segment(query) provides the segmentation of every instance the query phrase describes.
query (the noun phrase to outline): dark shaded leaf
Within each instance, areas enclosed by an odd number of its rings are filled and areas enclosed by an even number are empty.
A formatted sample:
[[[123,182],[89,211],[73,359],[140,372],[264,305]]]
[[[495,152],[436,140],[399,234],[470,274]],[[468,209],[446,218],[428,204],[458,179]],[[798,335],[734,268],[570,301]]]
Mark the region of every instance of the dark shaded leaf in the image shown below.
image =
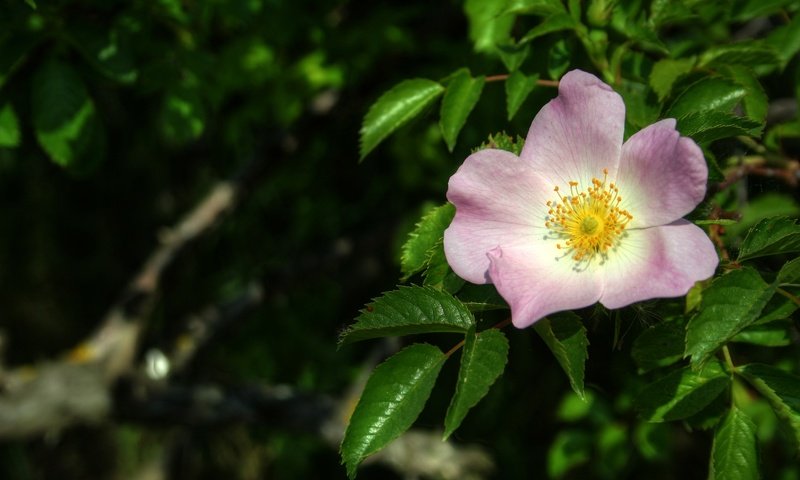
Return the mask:
[[[715,431],[714,436],[709,469],[709,480],[754,480],[759,478],[756,433],[756,427],[752,420],[742,411],[734,405]]]
[[[580,397],[584,399],[584,379],[585,363],[588,356],[588,340],[585,328],[579,316],[571,312],[562,312],[542,319],[534,324],[534,328],[552,352],[568,377],[571,387]]]
[[[743,261],[764,256],[800,252],[800,226],[796,224],[796,219],[784,217],[773,217],[762,220],[750,229],[741,246],[739,252],[738,260]]]
[[[717,398],[720,393],[730,384],[730,377],[723,369],[721,364],[717,360],[708,362],[701,370],[697,371],[688,366],[672,372],[648,385],[641,391],[636,401],[636,408],[646,420],[654,422],[671,421],[689,417],[699,412]]]

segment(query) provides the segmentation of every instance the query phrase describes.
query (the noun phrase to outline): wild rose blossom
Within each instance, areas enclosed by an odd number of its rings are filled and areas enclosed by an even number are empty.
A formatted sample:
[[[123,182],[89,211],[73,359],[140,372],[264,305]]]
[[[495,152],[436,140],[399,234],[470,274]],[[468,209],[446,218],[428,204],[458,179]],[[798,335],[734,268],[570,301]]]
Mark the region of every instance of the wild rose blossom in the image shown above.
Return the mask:
[[[513,325],[522,328],[553,312],[584,307],[598,302],[613,310],[648,298],[684,296],[695,282],[712,276],[719,262],[715,249],[703,230],[681,218],[693,210],[704,197],[708,171],[702,152],[695,142],[677,133],[674,119],[661,120],[632,135],[623,145],[625,106],[620,96],[595,76],[575,69],[560,79],[558,96],[543,107],[533,120],[520,156],[490,148],[473,153],[450,179],[446,198],[457,207],[455,217],[444,235],[444,248],[449,263],[457,275],[475,284],[493,283],[511,307]]]

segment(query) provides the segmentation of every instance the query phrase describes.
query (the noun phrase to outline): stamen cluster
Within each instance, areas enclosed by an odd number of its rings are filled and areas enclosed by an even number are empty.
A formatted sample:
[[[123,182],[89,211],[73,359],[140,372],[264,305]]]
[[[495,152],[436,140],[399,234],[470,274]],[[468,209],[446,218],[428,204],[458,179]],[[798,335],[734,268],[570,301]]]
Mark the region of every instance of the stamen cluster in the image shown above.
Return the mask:
[[[608,183],[608,169],[603,169],[603,179],[593,178],[592,183],[585,191],[580,191],[578,182],[569,181],[570,193],[562,196],[557,185],[554,189],[560,199],[547,202],[548,216],[544,226],[564,241],[556,244],[557,249],[566,251],[576,262],[589,261],[599,255],[604,255],[617,244],[624,230],[633,217],[627,210],[621,208],[622,198],[619,194],[619,188],[612,182]]]

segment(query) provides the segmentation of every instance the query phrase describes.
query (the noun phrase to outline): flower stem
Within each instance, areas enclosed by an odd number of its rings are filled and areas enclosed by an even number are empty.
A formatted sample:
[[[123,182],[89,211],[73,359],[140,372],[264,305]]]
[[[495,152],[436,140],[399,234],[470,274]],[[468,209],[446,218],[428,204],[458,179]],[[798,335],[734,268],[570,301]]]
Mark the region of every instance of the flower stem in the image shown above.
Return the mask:
[[[445,357],[448,358],[457,351],[465,344],[465,340],[462,340],[445,353]],[[511,324],[511,319],[510,317],[500,322],[489,328],[501,329]]]

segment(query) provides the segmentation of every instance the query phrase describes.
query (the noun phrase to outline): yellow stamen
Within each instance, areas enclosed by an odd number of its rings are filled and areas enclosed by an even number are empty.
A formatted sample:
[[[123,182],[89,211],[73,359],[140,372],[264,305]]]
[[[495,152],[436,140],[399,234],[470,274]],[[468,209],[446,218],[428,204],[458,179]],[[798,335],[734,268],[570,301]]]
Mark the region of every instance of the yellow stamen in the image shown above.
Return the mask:
[[[563,197],[559,192],[559,187],[555,186],[553,190],[558,196],[558,200],[546,202],[549,212],[544,225],[562,242],[556,244],[557,249],[564,250],[577,262],[590,261],[597,256],[603,256],[617,244],[627,225],[634,218],[629,212],[621,208],[622,199],[616,184],[608,182],[608,170],[603,168],[603,179],[593,178],[589,187],[583,191],[579,191],[579,182],[569,180],[570,194]]]

